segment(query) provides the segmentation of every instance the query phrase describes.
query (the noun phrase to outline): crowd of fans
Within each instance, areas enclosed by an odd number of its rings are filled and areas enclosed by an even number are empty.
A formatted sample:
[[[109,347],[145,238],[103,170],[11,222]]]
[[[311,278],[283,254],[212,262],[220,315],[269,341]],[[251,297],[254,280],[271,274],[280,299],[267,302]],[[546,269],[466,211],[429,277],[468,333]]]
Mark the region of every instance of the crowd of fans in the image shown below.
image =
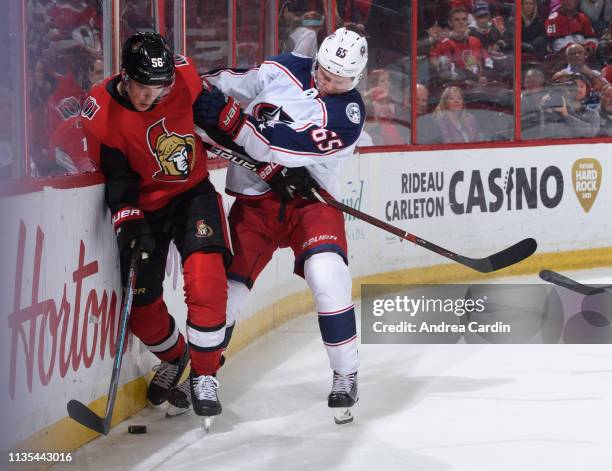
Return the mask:
[[[421,144],[511,140],[514,136],[515,3],[493,0],[433,0],[419,3],[417,31],[417,95],[428,95],[426,106],[418,106],[416,143]],[[522,4],[521,25],[521,137],[534,139],[611,136],[608,83],[612,83],[612,0],[523,0]],[[369,81],[365,95],[370,113],[370,124],[366,129],[370,134],[374,145],[394,143],[410,133],[411,110],[409,88],[403,82],[404,100],[395,99],[392,90],[398,86],[397,77],[390,70],[395,66],[389,63],[387,71],[376,68],[368,73],[391,81],[391,85]],[[405,127],[400,133],[397,126]]]
[[[527,0],[523,5],[523,31],[528,30],[523,36],[522,47],[523,91],[521,95],[522,114],[521,121],[523,138],[558,138],[608,136],[612,135],[609,116],[610,108],[606,90],[612,80],[612,0],[566,0],[536,3],[532,0]]]
[[[411,2],[404,0],[337,0],[336,11],[327,11],[328,2],[317,0],[291,0],[280,2],[278,16],[279,50],[314,56],[321,39],[327,34],[332,16],[336,25],[354,21],[364,25],[370,45],[369,72],[359,86],[366,103],[368,119],[361,145],[429,144],[508,140],[514,137],[515,3],[496,0],[432,0],[418,2],[416,71],[412,72]],[[521,136],[527,139],[612,136],[612,0],[523,0],[521,16]],[[103,79],[102,0],[27,0],[27,19],[29,124],[31,175],[43,176],[92,171],[79,118],[82,102],[89,88]],[[224,65],[229,56],[226,42],[227,32],[209,36],[214,27],[203,21],[212,2],[188,2],[188,52],[206,69]],[[121,0],[120,5],[122,37],[136,30],[153,30],[152,0]],[[243,49],[252,43],[262,43],[249,54],[238,54],[239,67],[245,67],[263,54],[263,33],[257,28],[238,28],[250,32],[240,40]],[[240,1],[242,23],[249,24],[249,13],[262,10],[261,1]],[[413,77],[415,81],[416,131],[412,124]],[[208,40],[191,41],[195,29],[206,32]]]

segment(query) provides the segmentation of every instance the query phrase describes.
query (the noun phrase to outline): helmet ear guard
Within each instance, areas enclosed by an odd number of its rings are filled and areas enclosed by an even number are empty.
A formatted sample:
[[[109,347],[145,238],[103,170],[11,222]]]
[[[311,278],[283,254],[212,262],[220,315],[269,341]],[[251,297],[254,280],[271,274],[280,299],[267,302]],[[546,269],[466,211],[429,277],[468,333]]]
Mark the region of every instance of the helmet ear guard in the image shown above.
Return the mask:
[[[318,66],[322,67],[330,73],[343,77],[351,78],[352,80],[349,90],[353,89],[359,82],[368,59],[368,46],[366,38],[356,32],[343,27],[338,29],[332,34],[325,38],[314,58],[313,65],[313,74]]]

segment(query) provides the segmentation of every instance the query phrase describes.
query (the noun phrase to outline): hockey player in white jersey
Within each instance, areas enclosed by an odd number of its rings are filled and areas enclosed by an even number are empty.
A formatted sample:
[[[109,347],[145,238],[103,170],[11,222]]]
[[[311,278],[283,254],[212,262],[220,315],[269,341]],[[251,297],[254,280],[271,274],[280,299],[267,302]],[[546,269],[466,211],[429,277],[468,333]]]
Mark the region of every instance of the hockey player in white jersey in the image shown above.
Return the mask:
[[[320,330],[333,372],[333,382],[327,403],[334,411],[336,423],[352,422],[350,409],[358,399],[357,372],[359,366],[355,314],[351,294],[351,277],[349,272],[343,214],[338,210],[316,200],[311,192],[312,188],[339,198],[341,162],[352,156],[365,121],[365,108],[360,94],[355,88],[367,63],[368,53],[367,42],[359,26],[350,25],[337,30],[323,41],[314,59],[289,53],[270,58],[257,67],[246,71],[224,69],[202,76],[212,87],[201,94],[194,107],[195,122],[221,144],[238,150],[258,162],[256,173],[232,163],[228,167],[226,191],[237,198],[228,216],[235,255],[228,272],[228,318],[226,332],[230,335],[237,318],[257,277],[267,264],[278,247],[291,247],[295,257],[294,272],[304,278],[312,292],[318,313]],[[179,386],[170,393],[169,403],[185,407],[187,388]]]

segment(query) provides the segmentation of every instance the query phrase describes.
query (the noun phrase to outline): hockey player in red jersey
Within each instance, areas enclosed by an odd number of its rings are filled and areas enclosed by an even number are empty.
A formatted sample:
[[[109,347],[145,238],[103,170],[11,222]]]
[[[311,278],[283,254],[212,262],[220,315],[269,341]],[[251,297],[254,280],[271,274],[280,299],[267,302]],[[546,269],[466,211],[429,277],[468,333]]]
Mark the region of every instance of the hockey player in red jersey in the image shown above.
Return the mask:
[[[341,166],[344,160],[352,156],[365,121],[365,108],[360,94],[355,88],[360,79],[368,58],[367,42],[362,32],[341,27],[323,41],[314,59],[290,53],[279,55],[248,71],[221,70],[203,77],[215,87],[202,93],[194,106],[195,123],[204,127],[209,134],[229,146],[235,146],[258,162],[258,174],[231,163],[228,170],[226,190],[237,198],[230,212],[229,218],[235,257],[228,271],[228,335],[246,301],[249,291],[277,248],[291,247],[295,257],[294,272],[305,279],[314,296],[321,334],[333,372],[333,382],[327,403],[333,410],[338,424],[353,420],[349,410],[358,399],[357,375],[358,361],[356,325],[343,215],[339,210],[315,200],[311,188],[339,198]],[[232,96],[244,103],[244,110]]]
[[[167,398],[169,390],[178,383],[187,363],[191,359],[190,387],[194,392],[194,410],[198,415],[213,416],[222,412],[217,393],[218,382],[215,375],[219,367],[225,330],[227,293],[226,267],[232,259],[220,196],[209,181],[205,154],[200,140],[194,132],[192,105],[202,90],[202,83],[190,59],[182,56],[174,57],[165,40],[156,33],[137,33],[128,39],[123,48],[121,73],[108,78],[92,89],[83,107],[82,119],[90,150],[106,178],[105,199],[111,211],[120,254],[122,277],[126,278],[129,255],[135,250],[148,255],[138,275],[130,321],[131,331],[162,361],[148,387],[147,398],[154,405],[161,405]],[[182,260],[187,316],[187,339],[183,336],[163,301],[162,286],[170,241],[175,243]]]

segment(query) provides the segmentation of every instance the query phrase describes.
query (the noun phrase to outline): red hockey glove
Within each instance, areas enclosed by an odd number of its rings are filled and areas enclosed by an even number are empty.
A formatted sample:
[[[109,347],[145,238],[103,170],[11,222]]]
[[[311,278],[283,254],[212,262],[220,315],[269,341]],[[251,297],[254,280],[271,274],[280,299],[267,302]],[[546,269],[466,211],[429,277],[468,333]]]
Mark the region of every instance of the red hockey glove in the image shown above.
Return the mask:
[[[216,87],[212,87],[210,90],[204,89],[193,104],[194,123],[203,128],[207,126],[215,126],[225,133],[234,138],[238,133],[247,118],[239,104],[233,97],[228,97]]]
[[[146,260],[152,254],[155,248],[155,241],[143,213],[139,208],[131,207],[125,207],[118,211],[112,216],[112,220],[115,230],[120,256],[129,258],[134,249],[141,253],[141,259]]]

